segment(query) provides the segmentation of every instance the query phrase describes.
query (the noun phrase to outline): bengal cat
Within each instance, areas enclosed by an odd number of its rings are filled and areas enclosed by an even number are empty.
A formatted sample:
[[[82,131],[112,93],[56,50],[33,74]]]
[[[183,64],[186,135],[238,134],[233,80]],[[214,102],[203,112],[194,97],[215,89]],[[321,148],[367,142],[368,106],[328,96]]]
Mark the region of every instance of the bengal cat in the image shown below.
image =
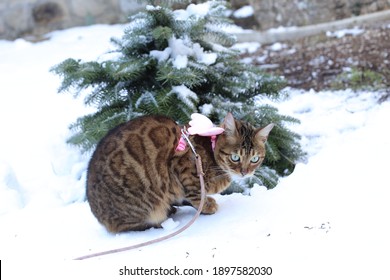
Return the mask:
[[[134,119],[111,130],[99,143],[89,163],[87,177],[87,197],[92,211],[98,220],[111,232],[135,231],[147,229],[153,227],[159,227],[175,210],[174,206],[185,205],[191,205],[197,209],[200,202],[200,185],[196,170],[194,154],[188,147],[181,151],[176,150],[181,134],[181,127],[168,117],[162,116],[145,116]],[[207,194],[213,194],[221,192],[227,188],[233,179],[252,176],[256,168],[260,166],[265,156],[265,143],[273,123],[261,129],[244,122],[235,119],[229,112],[220,126],[226,130],[218,136],[213,150],[209,137],[195,135],[190,138],[197,152],[201,157]],[[212,214],[217,211],[218,205],[212,197],[206,197],[206,201],[202,210],[202,214]]]

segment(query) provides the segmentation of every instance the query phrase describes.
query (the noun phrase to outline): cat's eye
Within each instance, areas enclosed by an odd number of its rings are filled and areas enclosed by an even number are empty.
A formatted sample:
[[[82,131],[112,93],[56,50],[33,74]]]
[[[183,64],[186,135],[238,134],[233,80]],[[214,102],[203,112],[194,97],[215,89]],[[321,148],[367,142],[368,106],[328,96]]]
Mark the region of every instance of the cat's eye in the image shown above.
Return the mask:
[[[250,161],[252,162],[250,163],[257,163],[259,161],[260,157],[258,156],[253,156]]]
[[[232,154],[230,157],[233,162],[239,162],[240,160],[240,156],[236,154]]]

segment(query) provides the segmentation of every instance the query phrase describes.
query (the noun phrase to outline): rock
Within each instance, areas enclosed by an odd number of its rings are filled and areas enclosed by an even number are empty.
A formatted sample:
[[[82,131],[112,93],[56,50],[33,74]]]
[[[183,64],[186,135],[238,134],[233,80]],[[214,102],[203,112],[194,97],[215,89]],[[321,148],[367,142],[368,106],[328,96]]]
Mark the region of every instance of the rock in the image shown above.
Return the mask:
[[[48,2],[34,6],[32,10],[32,14],[33,18],[36,23],[46,25],[51,23],[52,22],[61,20],[64,16],[64,10],[62,6],[58,3],[52,2]]]
[[[384,10],[390,8],[390,2],[385,0],[331,0],[327,1],[319,0],[280,0],[276,1],[270,0],[250,0],[251,5],[254,7],[255,13],[254,13],[259,29],[264,30],[281,26],[299,26],[316,24],[369,13]]]
[[[50,31],[83,25],[96,24],[98,23],[107,24],[126,22],[130,14],[137,12],[141,8],[145,6],[136,0],[85,0],[81,1],[77,0],[2,0],[0,4],[0,39],[14,39],[28,35],[33,35],[39,38],[42,35]]]

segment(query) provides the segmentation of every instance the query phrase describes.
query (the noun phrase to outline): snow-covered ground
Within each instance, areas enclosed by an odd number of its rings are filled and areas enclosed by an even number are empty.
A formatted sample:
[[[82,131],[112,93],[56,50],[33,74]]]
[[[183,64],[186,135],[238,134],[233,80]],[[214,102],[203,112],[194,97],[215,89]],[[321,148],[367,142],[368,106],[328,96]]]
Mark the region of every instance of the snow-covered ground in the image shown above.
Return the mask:
[[[88,204],[84,201],[85,169],[89,158],[66,144],[65,139],[69,136],[68,125],[78,117],[92,110],[70,96],[55,93],[61,80],[48,71],[50,67],[69,57],[94,61],[111,48],[108,38],[121,36],[124,27],[120,25],[112,26],[99,25],[51,33],[49,40],[33,44],[20,39],[14,42],[0,41],[0,130],[0,258],[3,262],[5,279],[83,279],[124,279],[119,274],[119,268],[157,267],[204,268],[204,279],[213,279],[213,266],[269,266],[274,270],[269,279],[389,279],[390,225],[390,185],[389,174],[390,142],[389,132],[390,102],[377,103],[380,94],[369,92],[354,93],[350,91],[318,92],[286,89],[286,98],[273,104],[283,113],[297,117],[303,123],[291,128],[302,135],[302,145],[309,155],[306,162],[297,164],[294,174],[282,179],[276,189],[268,190],[259,186],[251,190],[250,196],[235,194],[225,196],[215,195],[221,209],[214,215],[200,217],[191,228],[173,239],[144,248],[76,263],[70,259],[90,253],[136,244],[167,234],[184,225],[195,213],[194,208],[182,207],[167,224],[165,228],[114,235],[107,233],[90,212]]]

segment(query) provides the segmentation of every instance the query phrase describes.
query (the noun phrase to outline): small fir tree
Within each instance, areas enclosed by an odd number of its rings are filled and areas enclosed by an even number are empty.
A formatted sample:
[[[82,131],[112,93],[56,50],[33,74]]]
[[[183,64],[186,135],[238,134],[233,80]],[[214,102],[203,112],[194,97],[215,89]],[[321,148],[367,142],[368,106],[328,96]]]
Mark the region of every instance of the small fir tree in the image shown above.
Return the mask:
[[[147,6],[145,11],[132,16],[122,38],[111,40],[117,47],[115,58],[99,62],[95,61],[87,62],[70,58],[56,66],[51,70],[62,77],[62,83],[58,92],[71,91],[77,96],[86,89],[91,90],[85,99],[85,104],[96,106],[96,113],[81,117],[69,127],[75,132],[68,142],[78,146],[85,151],[93,149],[97,143],[109,130],[117,125],[142,115],[153,114],[163,114],[171,117],[183,125],[188,122],[191,114],[198,111],[209,117],[218,124],[228,112],[232,112],[236,118],[247,120],[257,126],[264,126],[272,122],[276,124],[267,143],[267,156],[264,165],[256,174],[258,180],[268,187],[275,186],[279,176],[292,172],[296,160],[303,156],[298,140],[299,136],[286,128],[286,124],[299,122],[296,119],[282,115],[274,107],[260,104],[259,97],[277,97],[284,84],[280,78],[264,74],[256,67],[240,62],[237,52],[230,48],[235,41],[235,37],[225,32],[223,28],[231,24],[226,16],[225,1],[212,1],[196,5],[192,4],[185,10],[174,11],[167,6]]]

